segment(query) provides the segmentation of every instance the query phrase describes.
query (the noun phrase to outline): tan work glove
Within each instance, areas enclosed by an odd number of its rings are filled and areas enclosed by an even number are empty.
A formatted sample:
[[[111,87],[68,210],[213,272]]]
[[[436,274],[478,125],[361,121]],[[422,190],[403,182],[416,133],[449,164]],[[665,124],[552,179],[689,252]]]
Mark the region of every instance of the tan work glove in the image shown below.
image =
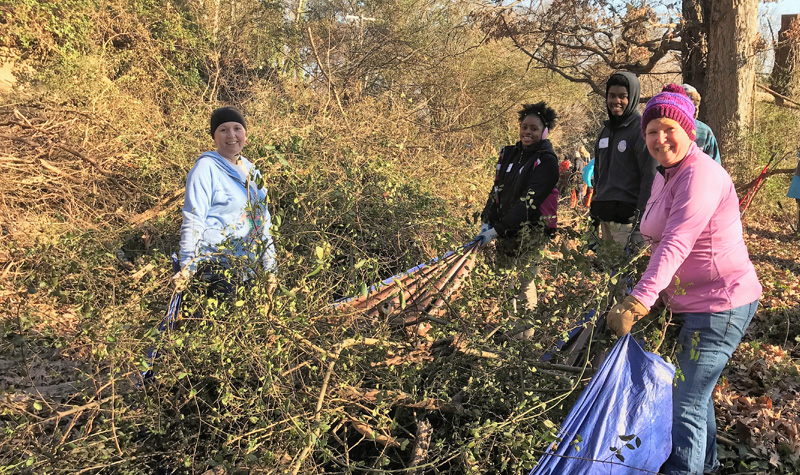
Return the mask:
[[[170,282],[173,292],[179,292],[185,290],[188,284],[191,280],[194,274],[194,272],[185,267],[181,271],[177,272],[171,277]]]
[[[616,305],[611,309],[606,318],[607,325],[619,338],[629,333],[634,323],[649,313],[649,309],[644,306],[640,301],[633,296],[629,295],[624,299],[622,303]]]

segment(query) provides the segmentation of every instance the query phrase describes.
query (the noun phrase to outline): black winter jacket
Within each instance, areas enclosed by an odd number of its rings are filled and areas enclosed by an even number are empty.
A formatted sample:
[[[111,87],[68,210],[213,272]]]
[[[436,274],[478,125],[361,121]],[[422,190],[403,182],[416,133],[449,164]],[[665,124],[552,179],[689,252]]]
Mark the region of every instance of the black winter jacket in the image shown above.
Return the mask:
[[[626,222],[637,214],[641,216],[647,203],[658,163],[650,155],[640,128],[641,115],[636,111],[615,128],[607,121],[595,146],[594,195],[591,207],[591,215],[603,221]]]
[[[539,225],[542,214],[539,208],[556,186],[559,178],[558,159],[549,140],[545,139],[527,149],[523,149],[520,142],[512,146],[506,146],[501,151],[497,165],[494,185],[481,216],[483,222],[488,223],[497,231],[499,237],[513,237],[526,222]]]

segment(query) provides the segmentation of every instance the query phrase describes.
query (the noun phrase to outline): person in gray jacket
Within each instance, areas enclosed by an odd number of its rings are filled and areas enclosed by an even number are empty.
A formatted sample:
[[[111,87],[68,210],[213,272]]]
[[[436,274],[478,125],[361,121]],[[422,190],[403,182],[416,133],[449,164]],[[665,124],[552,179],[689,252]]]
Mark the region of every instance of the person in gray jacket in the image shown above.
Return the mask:
[[[692,86],[688,84],[682,84],[682,87],[690,98],[695,106],[695,119],[696,137],[695,142],[701,150],[721,165],[721,161],[718,143],[712,129],[705,123],[697,119],[701,97],[698,91]]]
[[[606,86],[606,103],[609,120],[605,122],[595,146],[594,194],[590,210],[591,217],[599,228],[601,239],[613,240],[625,246],[632,244],[637,246],[643,242],[638,229],[639,220],[645,209],[656,170],[657,163],[649,153],[640,130],[641,115],[638,111],[640,88],[638,78],[631,72],[617,72],[610,77]]]

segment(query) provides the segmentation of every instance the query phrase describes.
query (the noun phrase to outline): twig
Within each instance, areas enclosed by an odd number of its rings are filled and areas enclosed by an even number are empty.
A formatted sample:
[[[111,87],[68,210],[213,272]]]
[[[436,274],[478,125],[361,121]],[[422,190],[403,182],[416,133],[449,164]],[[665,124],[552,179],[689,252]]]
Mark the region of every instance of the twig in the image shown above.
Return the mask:
[[[603,460],[584,457],[570,456],[552,453],[548,451],[543,451],[535,449],[533,450],[541,454],[559,458],[575,460],[580,460],[603,464],[604,468],[606,464],[611,466],[613,468],[608,468],[609,471],[614,469],[613,466],[625,467],[633,470],[638,473],[658,475],[662,472],[648,470],[612,460]]]
[[[321,416],[321,412],[331,376],[340,355],[342,351],[352,346],[361,345],[367,345],[390,344],[395,347],[399,345],[372,338],[348,338],[342,342],[331,356],[332,360],[329,364],[323,380],[314,413],[313,422],[314,427],[313,432],[307,444],[299,455],[295,461],[291,474],[295,475],[298,473],[320,435],[321,428],[319,424]]]
[[[20,137],[12,136],[4,134],[0,134],[0,138],[1,138],[18,142],[24,143],[30,146],[35,147],[39,147],[39,144],[34,141],[24,137]]]
[[[42,167],[55,173],[63,177],[69,181],[76,184],[81,184],[84,182],[79,178],[77,178],[70,175],[57,167],[56,167],[49,162],[45,160],[40,158],[39,161]]]
[[[757,83],[756,86],[763,90],[769,94],[782,101],[787,102],[797,107],[800,107],[800,103],[797,102],[788,97],[785,96],[765,86]],[[768,102],[770,101],[765,101]]]
[[[359,389],[351,387],[347,387],[340,390],[339,394],[346,399],[351,399],[355,398],[360,399],[369,403],[375,403],[379,401],[389,402],[392,406],[397,406],[458,414],[464,412],[460,404],[431,398],[426,399],[418,402],[412,395],[402,391],[397,390]]]
[[[314,413],[313,421],[314,427],[313,432],[306,445],[296,460],[292,472],[293,475],[297,475],[306,459],[311,451],[319,436],[321,429],[319,424],[321,415],[321,411],[324,399],[326,394],[329,381],[339,355],[344,347],[340,347],[335,354],[334,358],[330,363],[323,379],[322,385]]]
[[[422,475],[425,471],[420,466],[424,464],[428,456],[429,448],[433,432],[432,425],[425,414],[416,414],[417,425],[416,438],[409,461],[408,466],[411,471],[411,475]]]
[[[736,445],[740,445],[736,441],[726,436],[718,433],[717,436],[717,440],[727,446],[732,448],[738,446]]]
[[[89,473],[94,472],[98,470],[102,470],[106,469],[111,466],[126,462],[130,462],[135,460],[140,457],[132,456],[134,457],[128,457],[113,461],[108,462],[104,462],[103,464],[83,469],[75,474],[78,475],[85,473]]]
[[[281,374],[281,378],[284,378],[290,374],[312,363],[310,361],[306,361],[296,366],[285,371]]]
[[[67,417],[66,416],[92,408],[99,408],[103,404],[115,398],[113,395],[97,401],[91,401],[81,406],[76,407],[62,412],[57,412],[56,416],[59,418]]]
[[[400,447],[400,444],[393,438],[384,434],[380,434],[370,426],[360,421],[352,419],[348,421],[352,425],[354,429],[368,439],[381,444],[387,447]]]
[[[183,196],[185,190],[185,186],[168,195],[152,208],[136,215],[130,218],[129,222],[132,226],[137,227],[154,217],[158,216],[169,210],[166,208],[173,202]]]
[[[307,30],[308,35],[312,48],[313,54],[319,68],[326,80],[335,98],[339,109],[346,122],[347,117],[343,109],[338,93],[337,89],[334,83],[328,74],[323,67],[317,49],[311,29],[309,26]]]
[[[94,160],[90,158],[81,152],[59,143],[55,143],[53,146],[60,149],[65,151],[80,158],[93,166],[99,172],[103,175],[109,178],[114,178],[114,175],[106,170],[102,167]]]
[[[783,169],[775,169],[769,170],[765,173],[763,178],[765,179],[768,177],[779,174],[793,174],[795,170],[794,168],[785,168]],[[742,185],[736,187],[737,192],[741,192],[748,189],[754,185],[758,181],[758,177],[751,181],[746,184]]]
[[[111,376],[111,397],[112,401],[111,406],[111,411],[110,415],[111,419],[111,429],[114,443],[119,455],[123,455],[123,451],[121,450],[119,442],[116,431],[115,420],[115,412],[113,399],[115,398],[115,382],[113,360],[112,361],[110,370]]]
[[[594,375],[595,369],[558,364],[538,362],[534,362],[528,361],[531,366],[542,369],[548,369],[566,372],[575,373],[584,373],[588,375]]]

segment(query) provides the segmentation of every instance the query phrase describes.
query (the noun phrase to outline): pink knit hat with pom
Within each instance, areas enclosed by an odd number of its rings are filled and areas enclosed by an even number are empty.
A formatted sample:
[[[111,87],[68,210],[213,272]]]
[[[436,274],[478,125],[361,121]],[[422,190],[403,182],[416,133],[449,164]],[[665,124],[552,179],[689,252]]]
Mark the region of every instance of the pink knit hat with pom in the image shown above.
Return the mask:
[[[652,120],[660,118],[668,118],[676,121],[684,130],[692,141],[696,139],[696,128],[694,116],[695,112],[695,106],[682,87],[676,84],[668,84],[662,90],[662,92],[651,98],[647,103],[642,117],[641,126],[641,133],[644,135],[648,123]]]

